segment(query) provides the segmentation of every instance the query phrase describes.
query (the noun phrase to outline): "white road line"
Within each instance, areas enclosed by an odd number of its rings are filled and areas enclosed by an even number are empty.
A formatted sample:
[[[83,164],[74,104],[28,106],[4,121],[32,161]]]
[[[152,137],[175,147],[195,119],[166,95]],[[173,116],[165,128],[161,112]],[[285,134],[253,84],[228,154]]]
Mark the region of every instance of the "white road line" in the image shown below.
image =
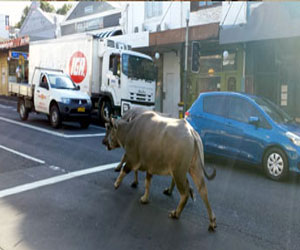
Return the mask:
[[[0,145],[0,148],[7,151],[20,156],[28,159],[39,163],[41,164],[45,164],[45,161],[35,158],[26,154],[22,153],[10,148],[6,147],[2,145]]]
[[[0,108],[9,109],[14,109],[14,107],[9,106],[1,104],[0,103]]]
[[[49,134],[60,137],[65,138],[77,138],[92,137],[105,136],[105,133],[89,134],[85,134],[69,135],[57,132],[35,126],[20,122],[6,118],[2,117],[0,117],[0,121],[1,119],[2,121],[17,125],[32,129],[37,131]]]
[[[113,164],[109,164],[95,167],[87,169],[77,171],[57,176],[42,180],[22,185],[7,189],[0,191],[0,198],[2,198],[21,193],[31,190],[61,182],[69,180],[78,177],[90,174],[107,170],[115,167],[120,163],[111,163]]]

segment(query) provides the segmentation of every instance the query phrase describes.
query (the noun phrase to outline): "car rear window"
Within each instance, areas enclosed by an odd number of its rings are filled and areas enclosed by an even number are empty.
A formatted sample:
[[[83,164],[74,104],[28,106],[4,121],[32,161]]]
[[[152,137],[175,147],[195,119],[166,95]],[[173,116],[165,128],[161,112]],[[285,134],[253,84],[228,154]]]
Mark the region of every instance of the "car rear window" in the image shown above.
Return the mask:
[[[208,96],[204,97],[203,102],[203,111],[206,113],[208,113],[225,117],[227,113],[227,104],[228,102],[226,97],[224,96],[217,95],[215,96]]]

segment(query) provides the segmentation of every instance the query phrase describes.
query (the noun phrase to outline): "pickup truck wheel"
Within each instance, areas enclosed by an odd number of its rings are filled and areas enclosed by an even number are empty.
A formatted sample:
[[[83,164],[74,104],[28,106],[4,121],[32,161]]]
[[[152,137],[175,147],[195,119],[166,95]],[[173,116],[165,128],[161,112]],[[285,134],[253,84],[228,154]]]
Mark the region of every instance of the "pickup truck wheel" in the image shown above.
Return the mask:
[[[100,108],[100,117],[103,123],[108,123],[110,121],[110,117],[112,113],[112,106],[110,102],[111,101],[105,100],[104,99],[101,103]]]
[[[80,122],[80,124],[81,128],[86,129],[89,127],[90,123],[90,121],[84,121]]]
[[[59,128],[61,125],[61,117],[59,109],[57,106],[58,105],[52,105],[50,111],[50,122],[52,127],[55,128]]]
[[[28,114],[29,114],[28,110],[25,106],[25,102],[24,100],[20,100],[19,103],[19,113],[21,120],[26,121],[28,118]]]
[[[277,148],[271,148],[265,153],[263,161],[263,165],[266,175],[271,179],[276,181],[280,181],[284,179],[287,175],[289,170],[288,161],[288,160],[285,154],[281,149]]]

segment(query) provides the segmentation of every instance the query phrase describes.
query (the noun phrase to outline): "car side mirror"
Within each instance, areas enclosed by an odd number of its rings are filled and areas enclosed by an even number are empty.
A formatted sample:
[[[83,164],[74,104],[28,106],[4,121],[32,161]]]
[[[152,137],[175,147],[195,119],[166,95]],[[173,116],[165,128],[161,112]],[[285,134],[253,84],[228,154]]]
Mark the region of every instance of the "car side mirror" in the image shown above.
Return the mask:
[[[248,123],[253,125],[257,127],[259,125],[260,119],[257,117],[252,116],[250,117],[249,118]]]

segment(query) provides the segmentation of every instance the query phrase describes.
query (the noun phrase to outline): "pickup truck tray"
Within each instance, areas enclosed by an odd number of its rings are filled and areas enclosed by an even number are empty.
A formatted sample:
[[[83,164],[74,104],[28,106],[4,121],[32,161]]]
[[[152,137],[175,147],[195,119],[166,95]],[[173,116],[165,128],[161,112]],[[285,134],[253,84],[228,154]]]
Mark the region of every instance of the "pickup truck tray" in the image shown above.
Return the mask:
[[[33,91],[32,86],[28,84],[24,84],[16,83],[9,82],[9,89],[8,91],[9,93],[14,95],[27,97],[31,98],[33,97],[32,95]]]

